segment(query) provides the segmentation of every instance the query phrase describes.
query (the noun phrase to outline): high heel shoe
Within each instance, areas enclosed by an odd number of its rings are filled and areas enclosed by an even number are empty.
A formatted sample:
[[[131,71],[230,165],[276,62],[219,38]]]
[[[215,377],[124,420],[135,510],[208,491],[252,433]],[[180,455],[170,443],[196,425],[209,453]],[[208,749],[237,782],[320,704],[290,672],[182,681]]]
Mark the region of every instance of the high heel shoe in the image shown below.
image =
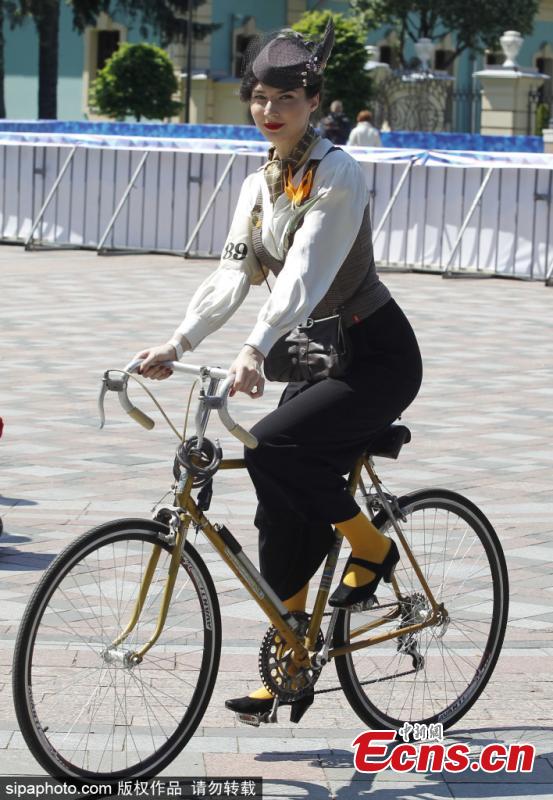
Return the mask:
[[[267,721],[267,717],[273,708],[274,698],[254,698],[247,696],[230,699],[225,701],[225,707],[241,716],[256,717],[258,722]],[[278,706],[291,705],[290,722],[298,723],[311,705],[314,699],[314,693],[312,689],[311,691],[299,699],[294,701],[281,701]],[[251,725],[253,720],[247,720]]]
[[[314,692],[312,688],[308,693],[301,698],[291,703],[290,722],[295,723],[299,723],[302,717],[312,704],[314,700]]]
[[[258,714],[260,715],[268,712],[272,709],[274,698],[255,698],[248,696],[242,697],[225,700],[225,706],[226,708],[239,714]]]
[[[351,587],[341,582],[328,601],[330,606],[338,608],[345,608],[369,599],[374,594],[379,583],[382,578],[389,583],[392,578],[395,568],[400,559],[400,555],[395,540],[390,540],[390,548],[382,563],[378,563],[351,556],[349,557],[344,570],[344,575],[347,574],[349,564],[355,564],[361,566],[375,573],[375,578],[362,586],[356,587]]]

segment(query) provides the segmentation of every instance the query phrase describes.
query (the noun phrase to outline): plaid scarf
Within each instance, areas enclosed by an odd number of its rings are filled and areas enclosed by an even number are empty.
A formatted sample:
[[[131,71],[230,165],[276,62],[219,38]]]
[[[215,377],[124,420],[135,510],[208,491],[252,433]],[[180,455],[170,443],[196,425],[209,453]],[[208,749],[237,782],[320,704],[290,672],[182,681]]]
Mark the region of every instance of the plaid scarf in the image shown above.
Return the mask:
[[[286,158],[281,159],[277,156],[275,147],[270,148],[269,153],[269,159],[264,168],[264,174],[273,206],[277,199],[284,191],[286,178],[289,167],[293,174],[306,162],[313,147],[320,137],[310,123],[305,133]]]

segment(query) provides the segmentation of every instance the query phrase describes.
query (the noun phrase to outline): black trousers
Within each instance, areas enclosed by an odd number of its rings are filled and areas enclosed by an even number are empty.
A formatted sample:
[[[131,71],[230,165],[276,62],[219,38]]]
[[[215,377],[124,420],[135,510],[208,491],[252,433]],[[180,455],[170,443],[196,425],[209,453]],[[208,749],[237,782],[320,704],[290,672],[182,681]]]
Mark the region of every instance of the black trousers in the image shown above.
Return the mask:
[[[393,298],[368,318],[350,328],[353,358],[347,373],[340,379],[329,378],[315,383],[291,383],[285,388],[278,407],[251,429],[260,442],[258,448],[245,451],[246,465],[255,487],[259,503],[255,519],[259,534],[260,571],[282,600],[296,593],[316,571],[328,552],[333,540],[332,524],[350,519],[360,511],[359,507],[348,490],[345,477],[365,448],[370,438],[393,422],[415,398],[421,384],[422,366],[419,348],[412,327]]]

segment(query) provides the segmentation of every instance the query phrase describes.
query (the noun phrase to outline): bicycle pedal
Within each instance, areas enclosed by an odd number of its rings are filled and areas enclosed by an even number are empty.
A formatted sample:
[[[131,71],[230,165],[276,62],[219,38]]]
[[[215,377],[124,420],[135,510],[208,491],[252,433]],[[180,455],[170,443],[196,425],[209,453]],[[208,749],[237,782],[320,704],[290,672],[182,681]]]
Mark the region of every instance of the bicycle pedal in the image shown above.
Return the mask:
[[[238,721],[244,724],[256,727],[259,727],[261,723],[260,714],[256,714],[236,713],[236,717]]]
[[[271,711],[260,714],[236,713],[237,720],[243,724],[249,725],[255,727],[259,727],[263,723],[279,722],[277,721],[276,712]]]

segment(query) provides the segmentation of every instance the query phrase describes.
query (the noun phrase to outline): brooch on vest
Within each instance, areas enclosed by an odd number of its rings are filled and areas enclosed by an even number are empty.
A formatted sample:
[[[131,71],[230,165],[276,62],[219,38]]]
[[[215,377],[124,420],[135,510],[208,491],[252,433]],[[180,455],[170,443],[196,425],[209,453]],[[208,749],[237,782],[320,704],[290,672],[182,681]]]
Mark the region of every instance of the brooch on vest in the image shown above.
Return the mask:
[[[313,183],[313,168],[309,169],[304,175],[297,188],[293,186],[291,165],[289,165],[284,187],[284,191],[287,197],[291,202],[291,206],[293,209],[297,208],[309,197]]]

